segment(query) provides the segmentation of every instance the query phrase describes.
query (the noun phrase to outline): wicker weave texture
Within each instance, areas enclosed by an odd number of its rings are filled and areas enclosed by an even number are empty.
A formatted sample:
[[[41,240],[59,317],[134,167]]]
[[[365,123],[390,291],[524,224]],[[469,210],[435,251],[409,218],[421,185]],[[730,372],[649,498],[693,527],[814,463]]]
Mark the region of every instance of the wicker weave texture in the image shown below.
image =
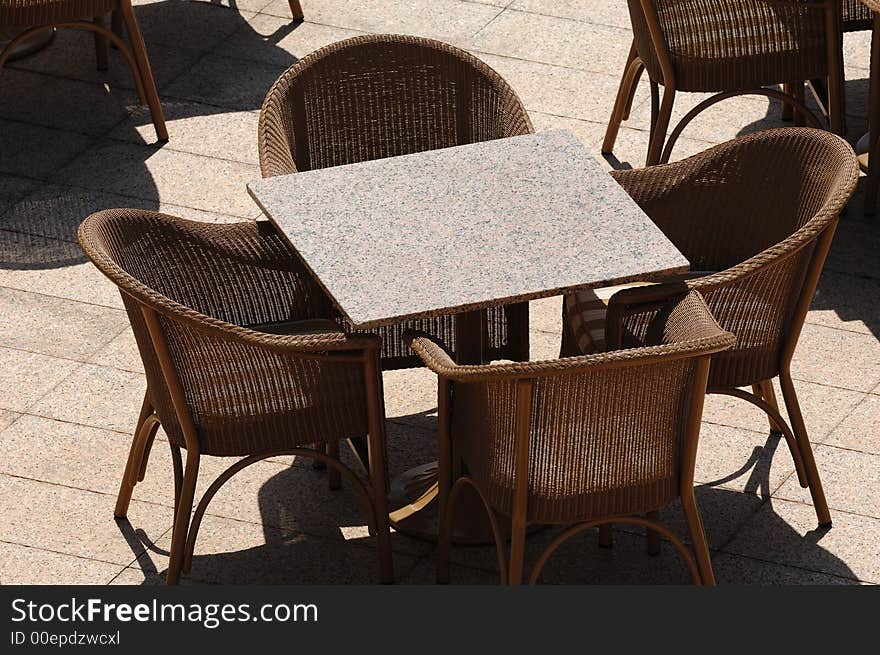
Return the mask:
[[[117,0],[0,0],[0,26],[7,27],[30,27],[91,18],[105,15],[115,9],[118,4]]]
[[[531,133],[534,129],[519,98],[504,80],[483,62],[463,51],[440,42],[412,36],[372,35],[356,37],[327,46],[305,57],[285,72],[268,92],[262,108],[259,125],[259,151],[262,176],[274,176]],[[389,368],[419,364],[401,338],[404,332],[412,330],[427,331],[455,350],[454,319],[449,315],[377,329],[373,333],[381,335],[383,366]],[[517,312],[514,318],[508,308],[488,309],[488,358],[527,359],[527,312]]]
[[[823,4],[803,0],[628,0],[635,41],[638,51],[652,79],[659,81],[664,79],[648,26],[645,11],[656,11],[663,39],[675,71],[675,87],[681,91],[721,91],[744,90],[794,80],[822,78],[828,74]]]
[[[98,268],[120,288],[144,364],[151,401],[171,441],[178,446],[187,446],[143,313],[145,307],[157,312],[172,364],[182,386],[188,410],[195,425],[202,455],[239,455],[273,451],[364,435],[367,431],[363,362],[349,356],[377,347],[376,337],[350,337],[337,330],[316,334],[271,334],[246,327],[330,317],[333,312],[308,274],[300,268],[283,238],[252,223],[214,225],[189,221],[146,211],[119,209],[96,213],[83,222],[79,235],[82,247]]]
[[[838,216],[854,190],[859,169],[852,149],[840,138],[826,132],[803,128],[782,128],[735,139],[680,162],[638,170],[613,172],[615,178],[690,261],[694,270],[719,270],[718,274],[687,281],[687,286],[700,291],[721,326],[737,335],[737,346],[713,358],[709,389],[739,387],[775,377],[779,373],[783,346],[799,334],[801,325],[793,322],[795,310],[805,292],[804,281],[819,237],[835,228]],[[625,332],[631,335],[644,334],[645,322],[633,317]]]
[[[692,400],[705,390],[695,388],[695,366],[698,359],[731,346],[735,338],[718,327],[698,293],[692,292],[667,307],[654,322],[658,341],[650,347],[542,362],[480,366],[455,366],[439,346],[424,337],[414,340],[414,347],[433,371],[453,380],[452,440],[467,469],[493,508],[508,515],[513,512],[516,487],[516,445],[517,383],[530,381],[531,409],[529,417],[528,520],[543,523],[566,523],[643,513],[665,506],[679,494],[682,444]]]

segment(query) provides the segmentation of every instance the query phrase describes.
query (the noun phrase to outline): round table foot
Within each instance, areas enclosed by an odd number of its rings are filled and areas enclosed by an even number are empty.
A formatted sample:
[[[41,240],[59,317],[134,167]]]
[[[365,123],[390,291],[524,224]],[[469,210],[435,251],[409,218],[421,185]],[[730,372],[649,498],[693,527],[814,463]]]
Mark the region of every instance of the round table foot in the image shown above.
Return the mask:
[[[439,534],[439,511],[437,473],[438,469],[436,461],[409,470],[392,481],[389,503],[393,509],[390,514],[391,525],[399,532],[418,539],[436,542]],[[456,522],[453,529],[452,542],[459,545],[492,545],[494,541],[486,510],[476,492],[470,487],[464,487],[459,494],[455,509]],[[499,525],[505,537],[509,532],[509,518],[498,516]]]

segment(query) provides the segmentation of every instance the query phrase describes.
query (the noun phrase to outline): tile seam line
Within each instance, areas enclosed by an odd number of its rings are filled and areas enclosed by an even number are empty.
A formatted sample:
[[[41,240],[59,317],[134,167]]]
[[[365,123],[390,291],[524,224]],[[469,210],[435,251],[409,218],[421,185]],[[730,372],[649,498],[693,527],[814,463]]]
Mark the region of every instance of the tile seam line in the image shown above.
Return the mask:
[[[862,578],[845,576],[824,571],[818,569],[814,569],[789,563],[785,563],[745,554],[724,550],[718,551],[726,555],[774,565],[814,573],[818,573],[826,576],[843,580],[874,583],[869,580],[863,580]]]
[[[5,289],[21,293],[27,293],[40,296],[46,298],[58,299],[73,303],[89,306],[112,310],[118,312],[125,312],[124,308],[65,297],[38,291],[27,290],[9,286],[4,284],[0,284],[0,289]],[[123,330],[114,335],[113,339],[119,336]],[[77,243],[64,240],[58,240],[67,243]],[[18,349],[14,347],[3,345],[7,348]],[[0,230],[1,231],[16,232],[11,230]]]
[[[36,550],[78,559],[91,562],[95,562],[117,566],[121,566],[124,570],[130,565],[122,565],[116,562],[78,555],[70,553],[24,543],[13,541],[6,539],[0,539],[0,543]]]

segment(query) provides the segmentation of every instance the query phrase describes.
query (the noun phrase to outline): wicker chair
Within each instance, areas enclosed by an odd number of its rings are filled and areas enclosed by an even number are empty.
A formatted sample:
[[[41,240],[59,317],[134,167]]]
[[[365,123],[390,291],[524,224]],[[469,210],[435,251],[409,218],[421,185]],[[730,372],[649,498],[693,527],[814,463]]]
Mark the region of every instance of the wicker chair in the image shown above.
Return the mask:
[[[386,493],[384,413],[378,360],[379,338],[347,335],[327,317],[330,308],[308,274],[300,266],[283,237],[252,222],[219,225],[193,222],[142,210],[116,209],[90,215],[79,228],[80,245],[95,265],[120,289],[146,371],[148,389],[119,493],[115,514],[125,518],[134,485],[143,478],[152,441],[160,423],[171,445],[175,466],[175,517],[167,582],[177,584],[180,573],[189,571],[199,525],[209,502],[223,483],[244,467],[272,456],[293,455],[316,459],[350,481],[368,509],[370,531],[378,536],[381,582],[393,581]],[[337,458],[339,440],[368,434],[371,491]],[[200,458],[204,455],[240,458],[207,489],[190,522]],[[308,448],[309,444],[327,445],[330,452]],[[180,449],[186,449],[185,471],[182,465]]]
[[[604,154],[612,153],[621,121],[628,119],[639,76],[647,69],[651,87],[651,134],[646,162],[648,166],[668,161],[676,139],[695,116],[721,100],[740,94],[758,94],[780,99],[816,128],[820,125],[803,103],[804,80],[828,78],[830,127],[836,134],[844,134],[844,82],[840,31],[841,13],[837,0],[810,1],[798,0],[628,0],[634,39],[602,147]],[[715,93],[686,114],[666,139],[677,91]],[[775,84],[784,84],[789,94],[765,87]],[[659,85],[664,87],[662,103],[659,98]]]
[[[772,431],[785,437],[794,459],[800,484],[810,490],[820,526],[831,526],[831,520],[790,371],[792,357],[841,212],[854,190],[860,170],[850,146],[835,134],[806,128],[780,128],[735,139],[679,162],[637,170],[612,172],[613,176],[691,262],[693,271],[721,271],[681,282],[701,293],[719,323],[737,336],[737,346],[713,357],[707,392],[731,395],[754,404],[768,414]],[[588,321],[575,319],[571,310],[587,316],[604,305],[596,293],[592,302],[583,292],[567,296],[562,351],[564,355],[580,354],[591,335],[577,334]],[[643,302],[650,286],[620,290],[608,300],[608,316],[631,302]],[[624,334],[610,336],[607,331],[618,328],[606,321],[606,337],[624,344],[639,343],[646,325],[626,322]],[[779,413],[771,381],[778,376],[791,426]],[[754,390],[751,394],[739,388],[749,386]]]
[[[412,36],[370,35],[345,40],[313,52],[286,71],[267,93],[259,119],[259,152],[262,175],[268,177],[531,133],[534,129],[522,104],[508,84],[492,69],[468,53],[439,42]],[[528,303],[521,303],[488,310],[488,349],[483,358],[528,359]],[[421,365],[402,340],[405,330],[422,330],[440,338],[455,350],[453,316],[442,316],[375,329],[382,338],[383,369]]]
[[[47,27],[70,27],[92,31],[95,36],[96,57],[98,70],[106,70],[108,66],[108,39],[114,43],[125,58],[130,68],[139,98],[143,104],[149,107],[158,139],[163,142],[169,138],[145,46],[130,0],[0,0],[0,27],[20,27],[23,31],[0,52],[0,75],[6,61],[19,45]],[[129,35],[131,48],[115,33],[104,26],[104,17],[110,13],[121,18]]]
[[[441,346],[427,336],[413,335],[410,345],[438,376],[441,530],[438,557],[438,582],[448,582],[451,532],[456,500],[465,484],[474,487],[483,502],[494,534],[502,583],[522,583],[527,524],[574,524],[547,547],[533,567],[529,582],[535,584],[546,561],[561,543],[582,530],[612,521],[639,524],[668,537],[687,563],[696,584],[714,584],[709,554],[693,491],[694,464],[710,356],[733,345],[734,337],[719,328],[697,292],[666,301],[651,324],[652,346],[542,362],[464,366],[456,365]],[[673,534],[654,520],[654,513],[680,497],[695,553],[691,554]],[[512,518],[509,567],[495,513]],[[462,467],[469,473],[452,477]]]

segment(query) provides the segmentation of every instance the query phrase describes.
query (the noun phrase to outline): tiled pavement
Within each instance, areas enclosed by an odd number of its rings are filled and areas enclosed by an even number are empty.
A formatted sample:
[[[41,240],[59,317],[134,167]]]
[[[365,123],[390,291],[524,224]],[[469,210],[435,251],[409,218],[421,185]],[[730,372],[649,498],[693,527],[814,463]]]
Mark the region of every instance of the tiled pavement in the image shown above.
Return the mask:
[[[170,540],[172,483],[168,450],[157,442],[146,481],[136,488],[128,522],[113,522],[114,497],[145,384],[117,293],[84,259],[74,241],[77,223],[91,211],[112,206],[139,206],[202,220],[251,220],[259,214],[244,190],[245,181],[258,176],[256,145],[257,112],[268,86],[290,63],[322,45],[363,32],[411,33],[434,37],[468,48],[495,68],[518,90],[538,129],[569,128],[597,155],[630,39],[623,0],[303,0],[307,22],[291,25],[287,0],[232,0],[233,9],[213,2],[136,2],[172,138],[157,148],[147,112],[136,105],[124,61],[115,52],[107,75],[95,72],[90,35],[62,31],[48,50],[10,65],[0,81],[0,565],[0,583],[153,583],[162,580]],[[769,436],[758,411],[725,398],[709,398],[699,454],[698,490],[719,582],[757,584],[880,583],[880,257],[880,224],[864,216],[858,195],[841,224],[796,356],[794,371],[834,519],[834,529],[819,533],[808,492],[798,487],[787,449]],[[237,476],[217,495],[201,532],[190,582],[372,582],[375,570],[374,550],[351,491],[327,492],[322,474],[296,462],[266,461]],[[592,532],[565,546],[549,564],[544,581],[584,583],[685,582],[683,567],[667,546],[658,558],[646,556],[641,535],[620,530],[613,549],[598,549]],[[431,458],[434,449],[435,393],[432,375],[420,370],[386,374],[392,472]],[[741,98],[717,105],[689,127],[674,156],[684,156],[746,131],[779,124],[777,107],[763,99]],[[846,54],[851,136],[863,133],[869,37],[865,33],[848,36]],[[432,546],[394,534],[396,572],[402,583],[430,583],[433,578]],[[615,153],[620,166],[643,162],[649,109],[644,83]],[[533,304],[533,357],[553,356],[558,348],[559,298]],[[493,584],[497,579],[492,549],[456,549],[454,581]],[[553,535],[547,530],[532,537],[531,555]],[[220,472],[223,461],[204,464],[204,481]],[[679,100],[679,116],[697,100],[684,96]],[[680,531],[681,517],[672,509],[666,517]]]

